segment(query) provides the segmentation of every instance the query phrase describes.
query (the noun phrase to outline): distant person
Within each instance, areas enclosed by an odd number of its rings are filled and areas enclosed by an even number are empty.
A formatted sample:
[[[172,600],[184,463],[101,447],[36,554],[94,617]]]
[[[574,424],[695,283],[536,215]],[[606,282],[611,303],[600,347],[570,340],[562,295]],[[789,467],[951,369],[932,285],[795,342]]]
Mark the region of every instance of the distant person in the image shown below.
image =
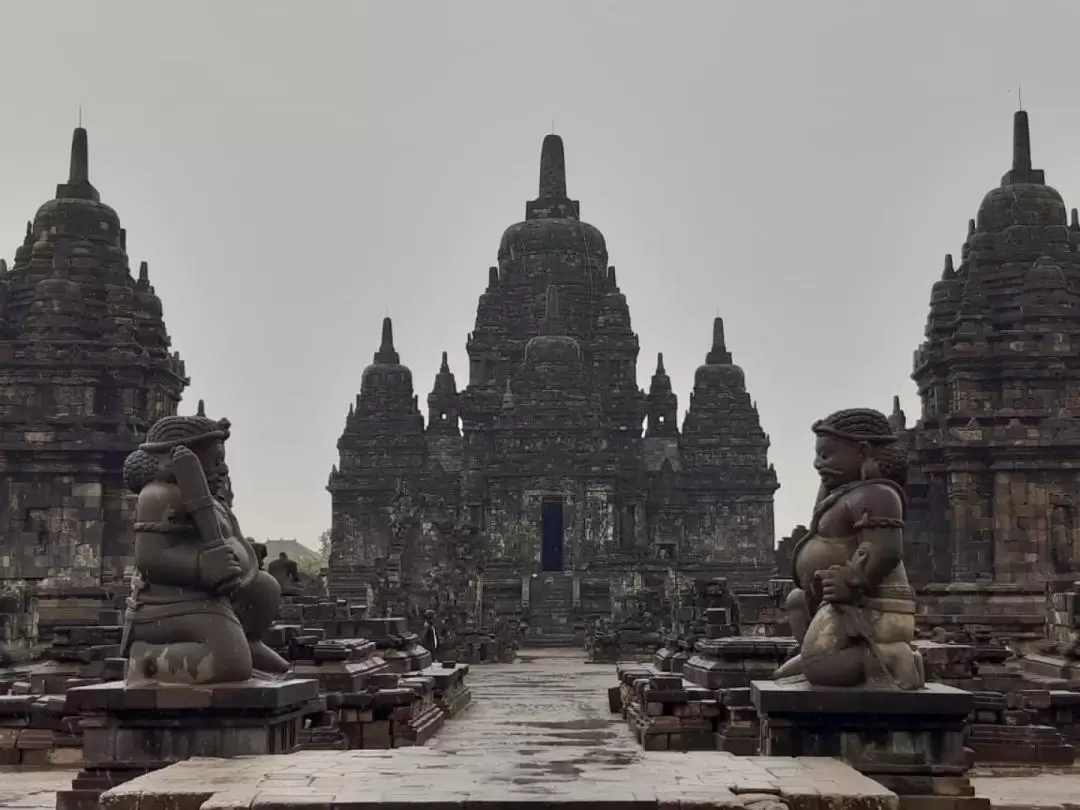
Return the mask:
[[[433,658],[437,660],[437,655],[439,644],[439,639],[435,624],[435,612],[432,610],[427,610],[425,614],[422,637],[422,644],[426,649],[432,653]]]
[[[279,553],[278,557],[267,566],[267,572],[276,579],[281,587],[282,594],[293,595],[299,591],[300,576],[297,563],[289,558],[285,551]]]

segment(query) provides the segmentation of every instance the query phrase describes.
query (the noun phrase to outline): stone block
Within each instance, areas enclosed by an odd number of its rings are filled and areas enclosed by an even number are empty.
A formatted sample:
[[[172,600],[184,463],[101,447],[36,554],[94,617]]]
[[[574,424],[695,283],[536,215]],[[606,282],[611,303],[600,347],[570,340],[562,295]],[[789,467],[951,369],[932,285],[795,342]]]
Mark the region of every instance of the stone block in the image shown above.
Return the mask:
[[[968,767],[964,742],[967,719],[975,704],[972,693],[941,684],[931,684],[919,690],[907,691],[884,688],[824,688],[802,683],[754,681],[750,694],[761,719],[761,754],[767,756],[818,756],[839,758],[901,796],[936,796],[939,789],[954,797],[964,789]],[[950,782],[934,783],[938,777],[951,777]]]

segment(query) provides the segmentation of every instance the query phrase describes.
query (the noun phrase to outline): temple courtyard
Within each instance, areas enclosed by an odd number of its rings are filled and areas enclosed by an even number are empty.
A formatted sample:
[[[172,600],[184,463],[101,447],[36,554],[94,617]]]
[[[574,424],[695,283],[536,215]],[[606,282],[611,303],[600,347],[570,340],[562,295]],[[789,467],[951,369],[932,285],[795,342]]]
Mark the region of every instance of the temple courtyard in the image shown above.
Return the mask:
[[[624,722],[608,711],[607,689],[612,683],[613,667],[585,663],[580,650],[524,650],[519,664],[476,666],[470,677],[475,701],[469,710],[452,721],[427,746],[384,751],[316,751],[228,760],[189,760],[115,788],[101,803],[113,810],[144,810],[150,807],[173,807],[185,810],[293,806],[313,808],[410,804],[418,807],[489,806],[594,804],[616,807],[696,806],[823,809],[829,807],[880,809],[896,806],[891,793],[836,760],[807,758],[738,757],[722,752],[642,752]],[[1069,808],[1080,804],[1080,772],[1040,773],[985,774],[972,779],[978,792],[999,808]],[[0,775],[0,808],[54,808],[56,791],[69,787],[76,770],[60,769],[41,771],[7,770]]]

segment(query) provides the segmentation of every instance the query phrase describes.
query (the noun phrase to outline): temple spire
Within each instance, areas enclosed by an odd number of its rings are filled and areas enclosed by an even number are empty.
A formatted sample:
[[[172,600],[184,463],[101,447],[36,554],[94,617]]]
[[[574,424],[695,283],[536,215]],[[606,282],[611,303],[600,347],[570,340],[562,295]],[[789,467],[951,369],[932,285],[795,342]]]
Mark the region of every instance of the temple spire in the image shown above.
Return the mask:
[[[205,418],[206,416],[204,399],[200,399],[198,402],[196,416]]]
[[[442,351],[441,360],[440,373],[449,373],[448,357],[448,353],[446,351]]]
[[[70,159],[69,184],[89,183],[89,163],[87,131],[80,126],[74,130]]]
[[[952,254],[946,254],[945,256],[942,279],[944,280],[954,278],[956,274],[955,271],[954,263]]]
[[[391,317],[385,317],[382,324],[381,342],[380,351],[384,351],[393,352],[394,350],[392,322]]]
[[[392,320],[388,316],[383,319],[382,326],[380,347],[374,358],[376,363],[389,364],[399,364],[400,360],[399,356],[394,346]]]
[[[719,316],[714,319],[712,347],[706,358],[706,363],[710,365],[724,365],[731,364],[732,360],[731,354],[727,351],[726,346],[723,320]]]
[[[666,374],[664,363],[664,357],[662,352],[657,354],[657,362],[655,374],[658,375],[662,375]]]
[[[1014,115],[1013,142],[1013,157],[1012,168],[1002,179],[1002,186],[1024,183],[1035,184],[1045,184],[1044,171],[1032,169],[1031,145],[1029,121],[1027,112],[1019,109]]]
[[[89,180],[89,160],[87,131],[81,125],[74,130],[70,155],[69,176],[66,183],[58,185],[56,195],[57,199],[87,199],[100,202],[100,196]]]
[[[893,395],[892,411],[888,418],[890,426],[895,432],[899,433],[906,429],[906,416],[900,405],[900,399],[898,395]]]
[[[539,184],[539,199],[567,199],[567,187],[564,148],[561,137],[553,133],[544,137],[542,147]]]
[[[1032,169],[1030,134],[1027,112],[1020,110],[1015,113],[1014,120],[1013,153],[1013,171],[1028,172]]]

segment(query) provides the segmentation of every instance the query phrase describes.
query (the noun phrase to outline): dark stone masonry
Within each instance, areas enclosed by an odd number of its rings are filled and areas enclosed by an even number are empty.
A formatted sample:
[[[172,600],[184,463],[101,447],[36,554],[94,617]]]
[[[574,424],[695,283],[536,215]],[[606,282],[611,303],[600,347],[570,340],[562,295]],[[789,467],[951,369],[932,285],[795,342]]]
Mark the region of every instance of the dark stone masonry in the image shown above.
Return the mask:
[[[1028,115],[1015,113],[1012,167],[981,202],[957,261],[946,255],[941,279],[933,287],[924,343],[915,352],[913,375],[921,400],[921,411],[911,427],[896,404],[892,418],[911,450],[912,476],[908,488],[911,504],[906,543],[914,583],[940,583],[927,589],[922,601],[927,627],[987,625],[1022,643],[1046,638],[1046,590],[1070,592],[1080,572],[1080,473],[1075,462],[1080,442],[1080,367],[1075,350],[1080,343],[1080,225],[1074,208],[1070,217],[1060,194],[1046,183],[1043,170],[1033,167]]]
[[[701,800],[757,810],[841,807],[880,810],[986,810],[970,769],[1071,767],[1080,733],[1080,365],[1080,221],[1032,165],[1028,116],[1015,115],[1013,165],[973,219],[958,263],[948,256],[913,369],[922,409],[910,426],[896,399],[890,415],[860,407],[837,412],[813,425],[822,488],[811,518],[774,546],[773,497],[778,485],[760,420],[718,317],[683,418],[660,354],[647,393],[637,386],[638,341],[603,238],[568,197],[562,139],[543,139],[538,197],[504,234],[466,344],[470,364],[461,388],[444,352],[423,412],[388,318],[347,419],[329,484],[333,514],[327,588],[302,582],[296,563],[242,537],[224,457],[229,420],[175,415],[188,378],[167,334],[145,263],[132,275],[118,218],[90,183],[86,130],[75,130],[69,178],[38,211],[10,268],[0,261],[0,624],[4,672],[0,676],[0,766],[83,768],[58,796],[58,810],[128,806],[247,807],[445,802],[502,805],[522,797],[658,806]]]
[[[10,267],[0,261],[0,506],[0,578],[14,612],[5,621],[5,653],[16,658],[31,652],[38,640],[33,616],[37,606],[27,588],[55,604],[42,606],[43,614],[54,613],[54,625],[91,623],[98,608],[108,608],[111,589],[124,589],[132,568],[132,498],[122,482],[122,463],[156,419],[174,413],[188,381],[183,363],[173,350],[145,261],[132,274],[120,219],[90,182],[87,132],[79,127],[73,136],[69,176],[26,226],[26,236]],[[63,609],[70,595],[73,610]]]
[[[681,431],[678,424],[678,401],[660,355],[647,395],[637,384],[638,341],[601,232],[580,219],[578,203],[568,197],[562,139],[550,134],[543,141],[538,198],[526,204],[525,220],[506,229],[479,303],[475,327],[468,337],[469,373],[461,391],[445,357],[427,400],[427,420],[421,412],[411,373],[395,349],[390,318],[383,323],[380,347],[362,376],[360,393],[350,408],[329,484],[333,505],[329,585],[332,596],[361,599],[380,611],[415,616],[430,608],[493,630],[497,622],[520,624],[527,643],[581,644],[587,628],[622,612],[621,602],[647,585],[673,590],[680,575],[700,581],[724,574],[746,583],[764,583],[773,569],[773,495],[779,484],[766,455],[770,443],[727,344],[722,319],[716,318],[705,363],[698,368]],[[453,559],[462,534],[477,538],[471,560]]]

